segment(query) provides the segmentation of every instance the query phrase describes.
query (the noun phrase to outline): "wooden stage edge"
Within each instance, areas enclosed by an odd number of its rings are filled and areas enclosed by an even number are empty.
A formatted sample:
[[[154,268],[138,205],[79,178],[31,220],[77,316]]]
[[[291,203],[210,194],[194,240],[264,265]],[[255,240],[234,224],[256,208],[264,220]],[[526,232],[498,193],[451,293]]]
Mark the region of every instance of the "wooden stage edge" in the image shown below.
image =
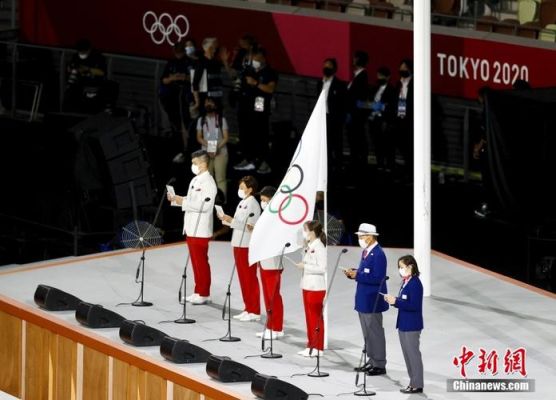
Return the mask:
[[[8,318],[17,325],[29,327],[37,327],[51,336],[50,340],[68,340],[72,342],[78,347],[82,346],[86,355],[92,350],[94,355],[98,353],[106,358],[106,362],[115,362],[124,363],[148,376],[152,376],[177,385],[187,390],[191,394],[186,398],[198,398],[202,394],[207,399],[242,399],[241,395],[219,388],[208,379],[204,380],[189,375],[186,371],[175,368],[171,363],[161,362],[147,358],[142,354],[130,347],[102,337],[89,330],[69,324],[62,320],[37,308],[32,307],[7,297],[0,295],[0,320]],[[20,382],[3,382],[0,378],[0,391],[7,387],[12,389],[7,392],[18,397],[26,398],[32,388],[25,388],[25,370],[36,369],[41,367],[29,365],[33,360],[21,360],[13,362],[19,366],[20,374],[11,375]],[[9,346],[17,348],[41,345],[37,343],[29,343],[30,336],[24,334],[18,343],[3,343],[1,341],[14,340],[14,335],[3,332],[10,327],[2,326],[7,324],[0,324],[0,345],[5,348]],[[52,380],[52,376],[46,376],[46,386]],[[89,396],[83,391],[83,398],[94,398]],[[165,395],[150,397],[165,399]],[[48,354],[46,359],[52,359],[54,355]],[[75,398],[75,385],[73,392],[70,398]],[[50,375],[57,374],[51,371]],[[12,325],[10,333],[14,330]],[[55,351],[60,351],[58,346]],[[23,359],[26,353],[23,351]],[[0,361],[4,361],[0,355]],[[102,395],[98,399],[106,397]]]

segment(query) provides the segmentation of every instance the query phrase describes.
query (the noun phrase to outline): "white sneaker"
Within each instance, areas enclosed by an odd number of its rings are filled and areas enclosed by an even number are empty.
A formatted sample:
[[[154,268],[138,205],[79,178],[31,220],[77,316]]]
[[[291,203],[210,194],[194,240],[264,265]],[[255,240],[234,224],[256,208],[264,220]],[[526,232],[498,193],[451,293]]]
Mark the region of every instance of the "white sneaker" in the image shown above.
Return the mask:
[[[199,296],[197,293],[193,293],[192,295],[186,297],[185,300],[185,301],[190,302],[194,299]]]
[[[249,314],[245,311],[240,312],[242,313],[233,316],[232,318],[240,320],[238,319],[240,319],[246,315]]]
[[[306,348],[306,349],[299,352],[297,354],[304,357],[316,357],[318,351],[318,354],[321,358],[324,354],[324,351],[320,350],[312,349],[312,351],[311,352],[311,348]]]
[[[240,318],[239,317],[239,321],[243,322],[260,321],[260,315],[255,314],[251,313],[246,313],[245,315]]]
[[[191,300],[191,304],[196,305],[201,305],[206,304],[211,302],[211,298],[208,296],[204,297],[199,295],[197,295],[197,297]]]
[[[278,340],[278,339],[283,337],[285,332],[281,331],[272,331],[268,329],[265,329],[265,331],[256,333],[256,336],[262,338],[264,333],[264,339],[266,340],[270,340],[272,334],[272,340]]]

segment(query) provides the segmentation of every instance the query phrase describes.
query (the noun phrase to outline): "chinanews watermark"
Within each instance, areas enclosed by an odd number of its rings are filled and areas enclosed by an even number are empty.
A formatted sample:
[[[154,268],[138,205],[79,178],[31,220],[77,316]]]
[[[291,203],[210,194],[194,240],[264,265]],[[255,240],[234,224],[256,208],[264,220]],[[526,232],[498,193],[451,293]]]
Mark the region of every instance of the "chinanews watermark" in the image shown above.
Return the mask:
[[[480,347],[477,353],[471,349],[464,345],[460,350],[459,355],[453,357],[452,362],[453,366],[457,368],[460,379],[447,379],[447,392],[535,392],[535,379],[526,379],[527,375],[526,362],[526,349],[522,347],[513,350],[508,348],[499,356],[498,352],[494,349],[488,351]],[[472,378],[468,377],[468,372],[478,374],[480,378]],[[496,378],[502,374],[506,377]]]

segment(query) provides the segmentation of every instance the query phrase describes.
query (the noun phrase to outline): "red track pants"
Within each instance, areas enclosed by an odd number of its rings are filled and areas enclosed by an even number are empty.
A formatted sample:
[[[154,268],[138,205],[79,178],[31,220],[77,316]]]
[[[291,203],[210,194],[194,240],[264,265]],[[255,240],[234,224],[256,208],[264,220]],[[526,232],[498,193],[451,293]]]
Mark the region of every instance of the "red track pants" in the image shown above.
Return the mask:
[[[259,269],[265,307],[267,311],[267,317],[266,328],[275,331],[283,331],[283,304],[282,297],[280,293],[281,277],[281,270],[266,270],[262,268]]]
[[[246,312],[258,315],[260,315],[260,295],[259,284],[257,276],[257,269],[256,265],[250,266],[248,260],[248,248],[237,247],[233,247],[233,253],[236,264],[239,281]]]
[[[322,317],[323,303],[326,291],[317,291],[303,290],[303,299],[306,317],[307,333],[308,340],[307,347],[316,349],[323,350],[324,336],[324,321]]]
[[[195,286],[194,293],[204,297],[210,296],[211,272],[208,257],[208,252],[209,238],[202,238],[188,237],[186,241],[189,251],[194,278]]]

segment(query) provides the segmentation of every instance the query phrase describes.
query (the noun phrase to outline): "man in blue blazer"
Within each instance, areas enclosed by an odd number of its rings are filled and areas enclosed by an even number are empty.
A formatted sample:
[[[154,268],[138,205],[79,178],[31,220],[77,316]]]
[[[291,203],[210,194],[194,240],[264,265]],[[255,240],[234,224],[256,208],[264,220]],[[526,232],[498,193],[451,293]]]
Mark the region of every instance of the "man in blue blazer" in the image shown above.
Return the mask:
[[[364,371],[369,375],[381,375],[386,374],[386,347],[382,313],[388,310],[389,306],[382,295],[387,293],[386,279],[387,261],[385,254],[377,240],[378,234],[374,225],[363,223],[356,234],[359,238],[359,244],[363,251],[362,257],[358,269],[344,270],[347,278],[354,279],[357,283],[355,298],[355,309],[358,313],[365,341],[365,349],[369,359],[365,365],[357,370]]]

